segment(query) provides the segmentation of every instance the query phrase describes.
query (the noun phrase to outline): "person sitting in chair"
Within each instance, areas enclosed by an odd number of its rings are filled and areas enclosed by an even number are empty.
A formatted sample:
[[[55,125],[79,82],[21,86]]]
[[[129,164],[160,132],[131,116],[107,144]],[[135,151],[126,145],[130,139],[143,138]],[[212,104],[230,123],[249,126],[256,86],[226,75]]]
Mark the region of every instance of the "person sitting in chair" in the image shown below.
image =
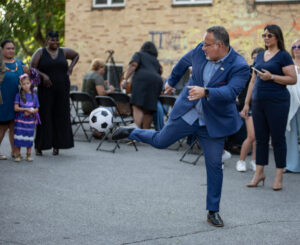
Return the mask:
[[[105,63],[100,59],[94,59],[91,64],[91,71],[84,75],[83,79],[82,90],[84,92],[86,92],[90,94],[93,98],[98,95],[101,96],[105,96],[110,93],[114,91],[114,87],[113,86],[109,84],[109,82],[104,80],[103,76],[105,72]],[[82,105],[82,109],[86,114],[90,114],[90,112],[94,109],[93,105],[89,102],[83,102]]]

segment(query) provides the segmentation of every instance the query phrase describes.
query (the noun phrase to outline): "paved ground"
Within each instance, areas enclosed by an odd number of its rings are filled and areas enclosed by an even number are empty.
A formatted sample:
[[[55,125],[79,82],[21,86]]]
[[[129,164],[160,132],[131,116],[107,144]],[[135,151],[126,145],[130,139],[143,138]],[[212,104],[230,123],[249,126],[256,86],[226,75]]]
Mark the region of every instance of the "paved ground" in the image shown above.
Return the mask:
[[[119,245],[131,244],[152,245],[249,244],[300,244],[300,174],[284,174],[284,190],[276,192],[271,189],[275,171],[272,154],[270,154],[272,164],[266,168],[266,182],[264,187],[250,189],[245,187],[252,177],[253,172],[239,173],[235,171],[236,155],[225,164],[221,214],[225,224],[225,228],[216,228],[209,225],[206,221],[205,199],[206,193],[206,182],[205,169],[202,157],[196,166],[180,162],[183,151],[158,150],[142,144],[138,145],[139,151],[135,152],[133,147],[122,143],[115,154],[96,151],[98,141],[94,140],[90,143],[77,141],[74,149],[61,151],[60,156],[52,156],[51,151],[46,151],[43,157],[36,157],[33,163],[22,162],[17,164],[11,160],[0,161],[0,244],[11,245]],[[9,154],[8,141],[6,137],[1,146],[1,153]]]

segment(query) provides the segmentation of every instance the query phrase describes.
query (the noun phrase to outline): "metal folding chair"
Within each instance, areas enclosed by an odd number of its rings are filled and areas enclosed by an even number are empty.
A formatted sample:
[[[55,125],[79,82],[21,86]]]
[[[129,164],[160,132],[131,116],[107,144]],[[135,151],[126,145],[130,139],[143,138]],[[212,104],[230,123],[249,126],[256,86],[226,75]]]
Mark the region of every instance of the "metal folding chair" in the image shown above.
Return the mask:
[[[180,159],[181,162],[189,163],[190,164],[196,165],[196,164],[199,159],[203,154],[203,152],[199,143],[197,139],[195,139],[191,145],[189,147],[184,153]],[[197,147],[198,153],[197,157],[193,160],[186,160],[186,156],[191,154],[193,151],[195,147]]]
[[[159,99],[161,103],[163,106],[163,110],[167,120],[169,119],[169,112],[172,108],[174,105],[176,101],[176,97],[174,96],[164,95],[160,95]],[[164,106],[168,106],[168,110],[166,110]]]
[[[115,101],[117,105],[119,112],[116,112],[121,115],[122,115],[123,119],[125,119],[128,121],[125,123],[132,122],[133,122],[132,112],[132,108],[130,104],[130,99],[129,95],[126,94],[121,92],[111,92],[113,93],[109,93],[108,96],[113,98]]]
[[[76,125],[77,126],[73,133],[74,138],[76,134],[80,128],[81,128],[85,136],[86,140],[90,142],[93,135],[89,136],[88,136],[87,132],[90,131],[90,126],[87,130],[84,126],[84,124],[89,124],[89,114],[84,113],[81,108],[81,103],[84,102],[88,102],[92,104],[93,108],[94,108],[98,107],[93,97],[89,95],[89,94],[85,92],[75,91],[71,91],[70,93],[70,97],[71,101],[74,111],[75,115],[73,116],[72,117],[72,125]]]
[[[111,135],[112,133],[117,127],[122,126],[126,126],[128,122],[129,123],[133,122],[133,118],[131,117],[127,117],[123,116],[119,109],[118,105],[114,99],[112,97],[108,96],[96,96],[95,99],[98,106],[108,107],[112,107],[116,110],[113,116],[113,126],[110,130],[106,131],[104,136],[101,140],[96,150],[112,152],[114,153],[117,148],[120,148],[119,141],[113,141],[115,142],[115,146],[111,149],[107,149],[101,148],[106,138],[107,140],[110,133]],[[131,141],[137,152],[138,150],[136,144],[132,141]]]
[[[73,125],[75,121],[75,117],[74,113],[75,115],[74,110],[72,104],[71,97],[70,100],[70,112],[71,124]],[[78,86],[76,85],[71,85],[70,88],[70,92],[73,91],[78,91]]]
[[[169,118],[169,114],[173,107],[176,101],[176,97],[175,96],[165,95],[160,95],[159,99],[162,105],[165,117],[166,117],[166,122]],[[177,147],[169,148],[171,147],[167,148],[171,150],[176,150],[178,151],[183,145],[184,139],[181,139],[177,141],[178,145]],[[168,109],[166,110],[165,106],[167,106]]]

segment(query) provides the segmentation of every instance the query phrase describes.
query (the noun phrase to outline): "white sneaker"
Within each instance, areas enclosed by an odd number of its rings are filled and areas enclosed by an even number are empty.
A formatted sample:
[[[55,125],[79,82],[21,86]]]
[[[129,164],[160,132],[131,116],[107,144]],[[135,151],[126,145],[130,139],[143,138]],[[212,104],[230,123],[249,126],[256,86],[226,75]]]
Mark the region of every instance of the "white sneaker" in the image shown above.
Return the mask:
[[[256,160],[251,160],[250,162],[250,166],[251,170],[256,171]]]
[[[240,172],[245,172],[247,170],[246,166],[246,162],[242,160],[239,160],[236,164],[236,170]]]
[[[222,162],[223,162],[231,158],[231,153],[225,150],[224,149],[224,153],[222,155]]]

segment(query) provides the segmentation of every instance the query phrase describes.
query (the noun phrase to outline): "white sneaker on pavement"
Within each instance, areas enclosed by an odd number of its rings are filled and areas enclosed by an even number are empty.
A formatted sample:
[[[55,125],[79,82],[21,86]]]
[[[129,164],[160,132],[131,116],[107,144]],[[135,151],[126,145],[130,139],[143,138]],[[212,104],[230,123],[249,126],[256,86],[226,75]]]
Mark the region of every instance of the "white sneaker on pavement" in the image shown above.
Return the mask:
[[[231,153],[225,150],[224,149],[224,153],[222,155],[222,162],[223,162],[231,158]]]
[[[247,170],[246,166],[246,162],[242,160],[238,160],[240,161],[237,161],[236,166],[236,170],[240,172],[245,172]]]
[[[256,169],[256,160],[251,160],[250,162],[250,166],[251,170],[255,171]]]

